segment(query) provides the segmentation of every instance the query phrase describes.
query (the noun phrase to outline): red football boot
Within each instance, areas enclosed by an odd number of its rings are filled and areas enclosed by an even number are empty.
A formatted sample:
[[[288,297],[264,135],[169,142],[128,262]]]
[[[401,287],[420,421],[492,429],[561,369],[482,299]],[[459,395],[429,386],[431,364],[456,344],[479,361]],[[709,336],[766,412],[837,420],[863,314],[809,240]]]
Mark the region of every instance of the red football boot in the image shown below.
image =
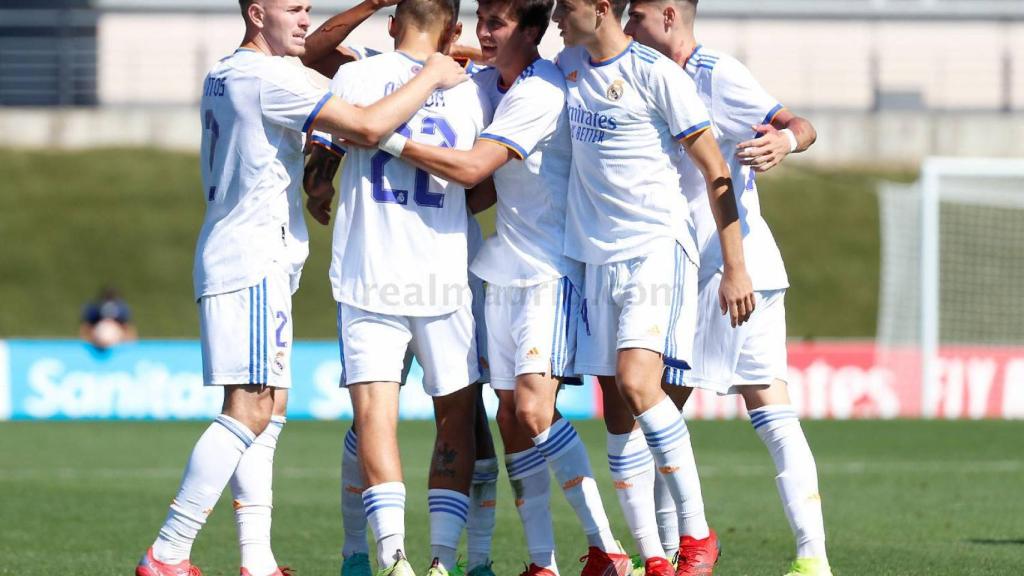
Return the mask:
[[[197,567],[192,565],[189,560],[184,560],[177,564],[173,565],[164,563],[157,560],[153,557],[152,548],[149,548],[138,564],[135,571],[135,576],[202,576],[201,570]]]
[[[607,553],[596,547],[589,547],[587,555],[580,558],[580,562],[586,562],[580,576],[629,576],[632,567],[632,563],[630,557],[623,553]]]
[[[645,576],[675,576],[676,573],[675,568],[666,558],[656,557],[651,557],[645,562],[644,571]]]
[[[715,531],[711,530],[709,536],[700,540],[687,536],[681,537],[676,576],[712,576],[714,567],[720,556],[721,546]]]
[[[531,563],[524,572],[518,576],[556,576],[555,573],[545,568],[543,568]]]

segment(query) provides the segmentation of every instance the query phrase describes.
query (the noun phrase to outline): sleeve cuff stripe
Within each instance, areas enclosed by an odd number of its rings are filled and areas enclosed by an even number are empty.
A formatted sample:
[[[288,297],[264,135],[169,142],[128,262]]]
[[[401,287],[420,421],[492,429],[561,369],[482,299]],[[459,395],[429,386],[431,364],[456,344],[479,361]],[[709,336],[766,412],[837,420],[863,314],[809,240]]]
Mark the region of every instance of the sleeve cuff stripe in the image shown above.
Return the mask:
[[[304,132],[308,132],[310,128],[321,111],[323,107],[332,96],[332,92],[327,91],[311,112],[305,121],[302,130]]]
[[[710,128],[710,121],[705,121],[687,129],[675,136],[675,140],[682,140],[687,139]]]
[[[511,140],[493,134],[483,133],[477,139],[492,141],[508,148],[514,152],[523,161],[528,155],[525,149]]]
[[[785,108],[782,104],[778,104],[770,110],[766,116],[762,124],[771,124],[776,116]]]
[[[328,150],[340,156],[345,156],[346,150],[333,142],[321,137],[317,135],[313,135],[311,138],[312,143]]]

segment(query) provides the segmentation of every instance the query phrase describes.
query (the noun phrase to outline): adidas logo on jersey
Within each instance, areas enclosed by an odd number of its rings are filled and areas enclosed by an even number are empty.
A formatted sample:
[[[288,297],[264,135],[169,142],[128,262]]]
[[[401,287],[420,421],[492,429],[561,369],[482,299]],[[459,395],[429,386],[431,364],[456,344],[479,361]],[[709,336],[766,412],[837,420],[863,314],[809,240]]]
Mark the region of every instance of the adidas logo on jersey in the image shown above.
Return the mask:
[[[525,357],[527,360],[531,360],[536,359],[540,357],[540,352],[537,347],[533,347],[526,353]]]
[[[574,70],[567,75],[565,77],[566,81],[569,82],[576,82],[578,77],[578,71]]]

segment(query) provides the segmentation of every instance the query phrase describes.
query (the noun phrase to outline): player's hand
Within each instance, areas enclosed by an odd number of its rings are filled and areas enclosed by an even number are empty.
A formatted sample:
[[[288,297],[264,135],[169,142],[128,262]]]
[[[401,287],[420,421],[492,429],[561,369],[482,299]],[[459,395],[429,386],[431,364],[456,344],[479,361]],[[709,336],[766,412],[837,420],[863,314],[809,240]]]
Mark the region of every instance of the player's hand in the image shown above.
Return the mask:
[[[788,137],[773,126],[768,124],[753,126],[753,128],[760,136],[741,143],[737,147],[737,157],[743,165],[749,166],[756,172],[760,173],[765,172],[778,165],[790,152],[791,143]]]
[[[421,73],[424,74],[431,74],[437,89],[447,89],[455,86],[469,79],[465,69],[450,57],[439,53],[434,53],[427,60]]]
[[[477,47],[460,44],[455,44],[450,47],[448,54],[453,58],[473,61],[477,62],[483,62],[483,55],[481,50]]]
[[[330,220],[331,203],[335,193],[333,179],[326,179],[320,176],[317,169],[316,162],[310,162],[306,167],[303,180],[303,187],[308,197],[307,204],[307,209],[313,218],[322,225],[327,225]]]
[[[332,196],[323,197],[311,196],[307,199],[306,208],[315,221],[322,225],[326,225],[330,224]]]
[[[736,269],[726,268],[719,288],[720,307],[723,315],[729,314],[731,319],[731,325],[735,328],[748,320],[755,309],[755,299],[751,280],[745,268]]]

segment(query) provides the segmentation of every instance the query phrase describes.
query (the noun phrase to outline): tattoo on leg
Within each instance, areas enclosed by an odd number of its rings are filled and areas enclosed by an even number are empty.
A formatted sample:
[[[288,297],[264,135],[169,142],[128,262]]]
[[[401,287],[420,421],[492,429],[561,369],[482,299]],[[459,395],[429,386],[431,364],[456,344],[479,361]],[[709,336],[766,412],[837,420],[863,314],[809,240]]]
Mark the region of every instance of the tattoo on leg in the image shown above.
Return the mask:
[[[449,478],[454,478],[456,474],[454,464],[458,455],[456,450],[452,448],[446,442],[436,448],[432,462],[432,466],[431,475]]]

